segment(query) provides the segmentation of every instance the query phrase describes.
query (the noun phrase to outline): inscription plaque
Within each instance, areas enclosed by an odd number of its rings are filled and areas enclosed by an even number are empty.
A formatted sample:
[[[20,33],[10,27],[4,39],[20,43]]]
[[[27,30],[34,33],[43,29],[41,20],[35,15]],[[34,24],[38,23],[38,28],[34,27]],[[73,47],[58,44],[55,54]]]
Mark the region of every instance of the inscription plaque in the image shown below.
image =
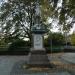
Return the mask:
[[[34,48],[35,50],[39,50],[43,48],[43,42],[42,35],[40,34],[34,34],[33,38],[34,36],[33,42],[34,40]]]

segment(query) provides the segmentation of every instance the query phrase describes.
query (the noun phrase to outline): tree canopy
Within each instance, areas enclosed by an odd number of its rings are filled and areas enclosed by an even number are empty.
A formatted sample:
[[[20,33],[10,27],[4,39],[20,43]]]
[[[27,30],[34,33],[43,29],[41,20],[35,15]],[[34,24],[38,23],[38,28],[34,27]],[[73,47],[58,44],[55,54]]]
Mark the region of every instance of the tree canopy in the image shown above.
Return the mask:
[[[1,8],[0,17],[0,23],[1,31],[0,29],[1,39],[7,40],[6,41],[6,42],[10,41],[6,39],[11,39],[12,42],[14,40],[12,39],[17,39],[22,38],[22,39],[26,37],[31,39],[31,27],[33,23],[33,19],[32,19],[34,12],[32,8],[34,7],[34,4],[36,0],[8,0],[8,1],[2,4],[0,8]],[[68,31],[69,33],[70,28],[74,26],[73,25],[75,21],[75,3],[74,5],[75,1],[73,0],[61,0],[61,1],[61,6],[59,6],[60,3],[59,2],[60,0],[39,0],[40,2],[41,14],[42,12],[41,17],[43,24],[47,26],[50,31],[52,23],[56,18],[58,20],[58,24],[62,29],[64,31]],[[47,23],[48,18],[51,18],[53,21],[49,23]]]
[[[74,32],[71,36],[71,44],[75,46],[75,34]]]
[[[63,34],[55,32],[51,33],[53,34],[49,34],[49,35],[45,40],[44,42],[45,46],[51,46],[51,42],[52,40],[52,45],[55,46],[59,46],[57,45],[61,46],[65,44],[65,39]]]

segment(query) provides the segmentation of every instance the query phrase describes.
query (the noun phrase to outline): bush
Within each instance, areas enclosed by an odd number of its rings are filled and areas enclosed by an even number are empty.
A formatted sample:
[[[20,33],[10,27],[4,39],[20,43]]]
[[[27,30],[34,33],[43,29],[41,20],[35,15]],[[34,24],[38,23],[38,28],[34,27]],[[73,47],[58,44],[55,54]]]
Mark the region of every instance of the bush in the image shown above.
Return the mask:
[[[75,52],[75,46],[64,46],[64,50],[63,48],[64,52]]]
[[[64,45],[65,41],[65,39],[63,35],[64,34],[58,33],[54,33],[50,34],[47,38],[45,38],[44,42],[44,46],[47,47],[51,45],[51,42],[53,46],[59,46]]]
[[[74,32],[71,36],[71,43],[74,47],[75,45],[75,34]]]
[[[11,52],[13,53],[11,54],[21,54],[19,53],[24,54],[28,54],[30,50],[30,42],[21,40],[16,40],[15,42],[11,42],[13,43],[9,45],[8,51]]]
[[[58,46],[54,47],[53,45],[52,50],[51,52],[51,47],[45,47],[47,53],[52,53],[50,52],[55,53],[62,52],[63,51],[63,47],[62,46]]]

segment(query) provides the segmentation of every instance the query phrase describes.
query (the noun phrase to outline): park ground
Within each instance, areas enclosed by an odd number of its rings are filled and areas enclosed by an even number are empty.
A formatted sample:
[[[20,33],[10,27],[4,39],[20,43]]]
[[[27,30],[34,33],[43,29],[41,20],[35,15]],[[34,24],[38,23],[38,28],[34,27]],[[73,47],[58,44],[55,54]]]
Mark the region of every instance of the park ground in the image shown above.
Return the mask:
[[[40,68],[38,69],[35,68],[35,70],[33,69],[30,69],[28,72],[29,69],[27,69],[25,68],[26,64],[26,63],[28,60],[28,56],[27,55],[19,56],[10,56],[8,55],[4,56],[0,56],[0,75],[75,75],[75,53],[54,53],[52,54],[48,54],[48,57],[50,61],[50,63],[54,65],[54,68],[48,69],[43,69],[45,68],[41,69]],[[34,73],[33,70],[36,71]],[[30,72],[31,71],[33,71],[32,72]]]

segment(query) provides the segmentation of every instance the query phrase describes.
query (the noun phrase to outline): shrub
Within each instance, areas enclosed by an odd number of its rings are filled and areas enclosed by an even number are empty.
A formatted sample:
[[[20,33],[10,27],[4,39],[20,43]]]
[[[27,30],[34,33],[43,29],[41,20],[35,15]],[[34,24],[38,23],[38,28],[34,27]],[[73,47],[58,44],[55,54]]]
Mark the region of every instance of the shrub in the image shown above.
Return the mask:
[[[74,47],[75,45],[75,34],[74,32],[71,36],[71,43]]]
[[[63,51],[63,46],[55,46],[57,47],[53,46],[52,48],[52,52],[51,49],[51,47],[45,47],[47,53],[52,53],[50,52],[54,53],[58,53]]]
[[[44,46],[47,47],[51,45],[52,44],[54,46],[59,46],[64,45],[65,41],[65,39],[63,35],[64,34],[58,33],[54,33],[50,34],[47,38],[45,38],[44,42]]]
[[[75,46],[64,46],[64,52],[75,52]]]
[[[8,51],[11,51],[12,53],[17,53],[18,54],[18,53],[23,53],[24,54],[24,53],[27,53],[28,55],[29,51],[30,51],[30,42],[27,41],[23,41],[23,40],[16,40],[15,42],[12,42],[12,44],[9,45]],[[23,53],[23,52],[25,52]]]

